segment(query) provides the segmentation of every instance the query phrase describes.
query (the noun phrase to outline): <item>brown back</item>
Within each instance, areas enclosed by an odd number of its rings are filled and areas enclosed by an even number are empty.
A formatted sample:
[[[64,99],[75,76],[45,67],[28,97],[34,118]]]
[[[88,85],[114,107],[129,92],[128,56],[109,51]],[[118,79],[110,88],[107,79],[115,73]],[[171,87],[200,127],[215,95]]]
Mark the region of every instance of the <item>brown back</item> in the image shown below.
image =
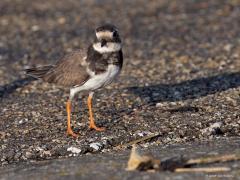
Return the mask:
[[[82,85],[87,79],[88,81],[89,75],[86,71],[85,64],[86,51],[84,50],[78,50],[80,51],[75,51],[65,57],[56,63],[53,68],[52,68],[43,76],[43,80],[48,82],[51,83],[56,83],[54,84],[70,87]]]

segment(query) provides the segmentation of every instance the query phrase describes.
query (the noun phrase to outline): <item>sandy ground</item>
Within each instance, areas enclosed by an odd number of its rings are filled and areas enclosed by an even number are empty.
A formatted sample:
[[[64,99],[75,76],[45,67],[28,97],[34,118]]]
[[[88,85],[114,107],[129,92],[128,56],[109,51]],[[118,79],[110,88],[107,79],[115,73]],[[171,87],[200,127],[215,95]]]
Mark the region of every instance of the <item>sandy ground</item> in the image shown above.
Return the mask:
[[[118,146],[152,134],[159,135],[140,144],[143,148],[155,146],[163,147],[167,145],[176,144],[181,145],[219,138],[225,138],[236,137],[240,135],[240,117],[239,113],[240,97],[240,36],[239,32],[240,22],[240,1],[234,0],[189,1],[191,0],[177,1],[159,0],[147,2],[143,0],[123,1],[93,0],[89,1],[61,0],[37,1],[25,0],[0,0],[0,90],[0,143],[1,165],[6,167],[11,164],[75,156],[79,156],[90,153],[97,154],[101,152],[105,155],[112,152]],[[66,120],[65,103],[68,97],[68,89],[59,88],[39,81],[29,81],[24,74],[23,69],[35,65],[42,65],[56,62],[61,56],[80,47],[87,47],[93,39],[95,27],[105,22],[111,22],[118,27],[123,40],[124,62],[123,70],[118,80],[108,87],[97,92],[94,98],[94,105],[95,118],[98,125],[106,127],[106,131],[101,133],[88,130],[88,113],[86,103],[86,94],[80,94],[74,103],[73,122],[74,131],[79,132],[81,137],[75,139],[66,136]],[[72,152],[72,148],[78,148],[77,154]],[[119,154],[125,149],[118,149]]]

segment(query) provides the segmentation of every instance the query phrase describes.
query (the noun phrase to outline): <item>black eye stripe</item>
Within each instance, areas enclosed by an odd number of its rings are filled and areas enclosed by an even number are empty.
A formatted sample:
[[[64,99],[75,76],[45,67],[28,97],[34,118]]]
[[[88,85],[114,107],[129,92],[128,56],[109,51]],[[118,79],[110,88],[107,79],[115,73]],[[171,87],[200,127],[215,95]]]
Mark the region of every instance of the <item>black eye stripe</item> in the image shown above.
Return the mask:
[[[116,37],[117,35],[117,31],[113,31],[113,37]]]

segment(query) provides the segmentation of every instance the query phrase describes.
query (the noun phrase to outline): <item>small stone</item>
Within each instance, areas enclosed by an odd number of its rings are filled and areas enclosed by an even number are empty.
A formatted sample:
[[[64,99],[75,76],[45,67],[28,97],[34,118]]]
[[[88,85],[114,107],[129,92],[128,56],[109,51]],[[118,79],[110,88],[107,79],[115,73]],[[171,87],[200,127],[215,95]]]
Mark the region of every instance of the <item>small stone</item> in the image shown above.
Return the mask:
[[[202,134],[205,134],[209,136],[210,135],[218,135],[223,134],[222,129],[221,131],[222,124],[223,126],[222,122],[215,122],[214,124],[210,125],[211,126],[202,130]]]
[[[40,27],[37,25],[35,25],[31,27],[31,30],[35,32],[40,30]]]
[[[4,139],[6,137],[7,133],[0,131],[0,139]]]
[[[156,107],[163,107],[165,105],[162,103],[158,103],[157,102]]]
[[[32,157],[32,153],[27,151],[25,154],[26,159],[27,158],[31,158]]]
[[[230,44],[228,44],[224,46],[224,50],[228,52],[232,49],[232,45]]]
[[[42,155],[51,156],[51,151],[48,150],[46,151],[41,152],[44,154]]]
[[[81,149],[74,147],[70,147],[66,150],[71,152],[73,153],[78,154],[81,152]]]
[[[59,24],[65,24],[66,20],[66,18],[65,17],[61,17],[57,20]]]
[[[150,134],[150,132],[146,131],[141,132],[137,133],[138,135],[142,137]]]
[[[2,19],[1,21],[1,25],[5,26],[9,24],[9,21],[6,19]]]
[[[14,150],[12,150],[8,151],[8,153],[6,155],[6,156],[9,162],[10,161],[14,158],[15,153]]]
[[[91,142],[90,147],[97,151],[99,151],[102,147],[103,146],[99,143],[92,143]]]
[[[19,152],[15,154],[14,157],[15,160],[19,160],[22,154],[23,153]]]
[[[39,151],[43,151],[44,149],[40,147],[37,147],[36,150]]]

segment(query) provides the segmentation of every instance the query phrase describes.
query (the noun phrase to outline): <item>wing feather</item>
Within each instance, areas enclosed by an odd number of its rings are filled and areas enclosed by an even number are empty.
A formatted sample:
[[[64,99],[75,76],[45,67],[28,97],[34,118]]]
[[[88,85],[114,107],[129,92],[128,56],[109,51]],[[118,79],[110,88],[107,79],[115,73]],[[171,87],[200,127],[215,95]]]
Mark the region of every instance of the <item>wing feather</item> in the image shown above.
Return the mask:
[[[86,50],[79,50],[71,53],[67,55],[60,60],[54,65],[50,65],[32,68],[26,69],[26,73],[31,76],[37,78],[42,78],[44,81],[67,87],[77,86],[81,85],[88,80],[89,76],[89,75],[86,70],[87,63],[86,62]]]
[[[44,80],[50,83],[53,83],[64,86],[75,86],[82,85],[89,77],[89,75],[86,70],[85,55],[86,54],[82,52],[84,51],[74,51],[74,52],[66,56],[54,66],[51,70],[47,72],[43,79]]]

